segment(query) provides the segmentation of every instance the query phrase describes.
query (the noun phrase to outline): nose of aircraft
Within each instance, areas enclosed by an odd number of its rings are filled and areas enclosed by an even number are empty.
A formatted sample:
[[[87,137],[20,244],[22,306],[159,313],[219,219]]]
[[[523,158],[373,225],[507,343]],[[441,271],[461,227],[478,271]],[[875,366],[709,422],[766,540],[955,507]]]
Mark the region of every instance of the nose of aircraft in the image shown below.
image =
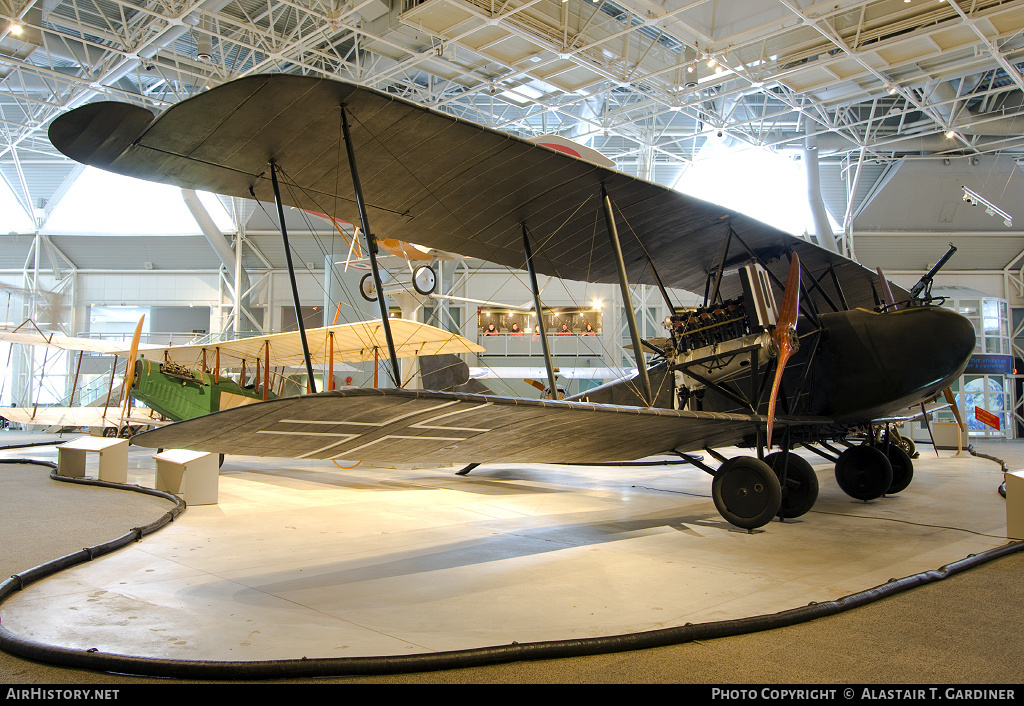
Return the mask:
[[[973,324],[965,317],[952,310],[933,306],[923,306],[892,313],[895,322],[901,329],[899,333],[909,354],[905,357],[909,364],[905,371],[921,387],[936,387],[941,390],[949,386],[963,371],[976,348],[977,336]]]
[[[916,405],[948,387],[962,373],[975,349],[976,335],[970,320],[951,310],[929,306],[923,306],[876,314],[858,309],[821,317],[828,332],[824,345],[822,361],[812,394],[820,411],[840,419],[860,419],[894,413]]]

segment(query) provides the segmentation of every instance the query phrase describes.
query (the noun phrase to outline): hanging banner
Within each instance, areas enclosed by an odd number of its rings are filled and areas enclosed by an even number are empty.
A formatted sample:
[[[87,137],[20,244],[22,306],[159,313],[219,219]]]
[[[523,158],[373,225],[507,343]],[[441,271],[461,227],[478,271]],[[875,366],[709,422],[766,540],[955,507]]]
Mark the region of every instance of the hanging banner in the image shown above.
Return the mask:
[[[980,422],[998,431],[1000,430],[1000,417],[991,413],[984,409],[976,406],[974,409],[975,418]]]

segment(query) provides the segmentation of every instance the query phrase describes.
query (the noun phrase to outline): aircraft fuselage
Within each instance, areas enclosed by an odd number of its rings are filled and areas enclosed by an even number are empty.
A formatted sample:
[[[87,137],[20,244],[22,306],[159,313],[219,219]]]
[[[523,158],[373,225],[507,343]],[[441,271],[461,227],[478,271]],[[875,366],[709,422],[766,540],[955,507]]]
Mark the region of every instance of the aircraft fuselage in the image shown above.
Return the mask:
[[[821,315],[822,339],[812,362],[812,385],[808,388],[810,414],[829,417],[841,423],[864,421],[905,410],[941,392],[962,374],[976,346],[976,334],[970,321],[954,311],[934,306],[918,306],[879,314],[861,309]]]

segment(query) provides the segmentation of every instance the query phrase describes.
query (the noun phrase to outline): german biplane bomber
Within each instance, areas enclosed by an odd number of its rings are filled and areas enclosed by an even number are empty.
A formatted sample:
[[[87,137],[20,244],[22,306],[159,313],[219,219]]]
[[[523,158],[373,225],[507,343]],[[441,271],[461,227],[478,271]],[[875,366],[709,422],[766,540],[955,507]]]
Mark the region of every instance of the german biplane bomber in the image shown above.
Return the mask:
[[[457,379],[444,389],[344,389],[262,402],[136,435],[134,444],[253,455],[407,463],[520,462],[587,464],[677,453],[712,475],[714,505],[729,522],[746,530],[805,513],[815,502],[819,485],[811,467],[791,450],[802,444],[834,460],[837,483],[854,498],[871,499],[901,490],[912,478],[911,460],[880,428],[939,396],[964,369],[976,343],[970,321],[922,296],[914,297],[849,259],[741,214],[555,150],[454,118],[375,90],[328,79],[275,73],[240,78],[181,102],[157,116],[143,107],[111,102],[89,103],[54,120],[49,135],[56,148],[79,162],[138,178],[307,209],[359,224],[373,263],[375,234],[528,271],[539,311],[536,275],[618,284],[627,303],[631,284],[657,285],[671,310],[665,340],[642,341],[630,306],[625,307],[638,374],[562,400],[528,400],[460,392]],[[703,307],[676,308],[668,289],[704,293]],[[723,458],[713,449],[734,446],[754,448],[758,454]],[[702,449],[722,462],[716,469],[703,463]],[[549,356],[545,355],[551,391],[557,390]],[[565,444],[567,433],[587,444]]]

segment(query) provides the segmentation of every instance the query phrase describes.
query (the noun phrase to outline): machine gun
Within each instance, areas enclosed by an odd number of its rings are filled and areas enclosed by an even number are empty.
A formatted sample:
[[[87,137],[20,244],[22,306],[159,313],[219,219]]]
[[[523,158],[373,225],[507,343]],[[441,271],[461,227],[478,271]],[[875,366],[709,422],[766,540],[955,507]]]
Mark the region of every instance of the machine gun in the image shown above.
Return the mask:
[[[950,242],[949,248],[943,256],[914,286],[910,292],[910,296],[913,303],[918,300],[925,302],[932,300],[931,289],[934,277],[938,272],[952,256],[956,252],[957,248]]]

